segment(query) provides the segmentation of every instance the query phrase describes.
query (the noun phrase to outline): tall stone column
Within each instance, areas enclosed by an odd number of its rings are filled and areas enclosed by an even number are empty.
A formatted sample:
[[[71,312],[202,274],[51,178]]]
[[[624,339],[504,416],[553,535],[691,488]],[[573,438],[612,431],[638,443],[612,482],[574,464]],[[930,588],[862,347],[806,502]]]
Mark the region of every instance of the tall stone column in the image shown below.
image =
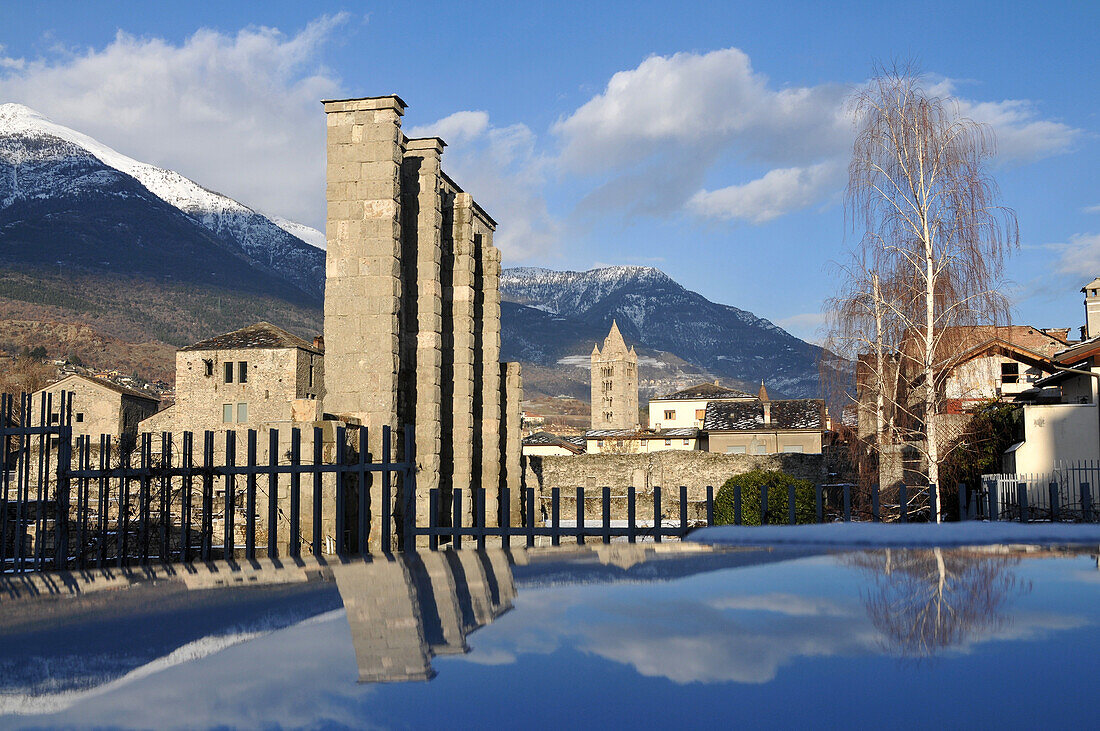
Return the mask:
[[[481,392],[480,449],[481,486],[486,489],[486,518],[489,525],[499,525],[499,486],[503,455],[500,450],[501,417],[500,382],[500,301],[499,286],[501,253],[492,243],[492,228],[479,220],[481,248],[480,252],[482,273],[481,342],[481,357],[483,361],[479,386]]]
[[[369,448],[376,459],[381,455],[381,426],[398,427],[398,406],[402,288],[401,255],[400,183],[405,141],[399,125],[406,106],[397,96],[324,101],[327,125],[327,231],[325,318],[325,410],[342,418],[358,421],[369,428]],[[381,536],[381,481],[374,481],[371,509],[371,548],[378,548]]]
[[[442,438],[450,442],[443,450],[450,458],[450,465],[444,465],[444,490],[463,489],[469,506],[469,489],[473,483],[474,409],[474,317],[475,256],[473,237],[473,200],[467,193],[454,193],[451,215],[452,223],[450,240],[449,273],[450,286],[444,286],[444,307],[449,308],[450,332],[444,334],[444,357],[449,367],[450,382],[444,381],[444,408],[449,408],[449,433],[443,433]]]
[[[404,322],[401,389],[399,408],[403,422],[415,424],[416,454],[418,467],[416,512],[423,524],[427,516],[429,491],[439,487],[441,464],[441,378],[443,334],[441,267],[443,215],[441,161],[444,142],[437,138],[407,140],[402,170],[403,275],[406,288]]]
[[[500,364],[501,381],[501,403],[500,452],[503,456],[503,467],[500,481],[500,485],[509,489],[510,503],[508,507],[511,525],[516,526],[521,524],[522,516],[522,434],[521,430],[522,410],[522,372],[520,363],[511,362]]]

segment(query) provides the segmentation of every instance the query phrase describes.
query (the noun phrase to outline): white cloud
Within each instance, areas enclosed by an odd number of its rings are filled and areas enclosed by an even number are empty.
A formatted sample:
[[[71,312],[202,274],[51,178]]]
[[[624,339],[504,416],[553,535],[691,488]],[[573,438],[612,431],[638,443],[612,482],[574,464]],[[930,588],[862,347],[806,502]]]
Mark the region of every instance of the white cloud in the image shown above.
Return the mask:
[[[704,53],[681,53],[647,58],[635,68],[615,73],[602,91],[553,126],[561,144],[560,164],[564,170],[601,179],[597,187],[585,200],[581,209],[602,212],[610,208],[665,216],[683,209],[707,218],[744,220],[758,225],[836,197],[844,187],[843,169],[856,131],[847,102],[850,88],[833,82],[814,86],[778,87],[752,67],[749,57],[736,47]],[[1026,162],[1069,151],[1081,132],[1061,122],[1041,119],[1035,105],[1028,100],[975,101],[958,98],[951,79],[940,79],[930,86],[931,92],[954,98],[961,114],[990,125],[998,138],[999,162]],[[702,181],[711,169],[732,161],[766,165],[765,175],[714,190],[702,189]]]
[[[1100,234],[1088,233],[1086,234],[1076,234],[1070,237],[1068,243],[1051,244],[1047,247],[1060,253],[1059,259],[1056,265],[1056,271],[1061,274],[1081,278],[1085,283],[1100,273]]]
[[[807,313],[801,313],[775,320],[775,324],[799,338],[815,344],[821,344],[823,329],[832,314],[828,312],[811,312]]]
[[[1088,206],[1082,209],[1082,212],[1087,213],[1100,213],[1100,204],[1096,205]]]
[[[730,186],[713,191],[701,190],[688,200],[688,210],[702,217],[726,220],[737,219],[746,220],[754,224],[762,224],[786,214],[811,206],[843,186],[843,167],[834,160],[806,167],[778,168],[771,170],[762,177],[744,184]]]
[[[407,135],[411,138],[434,136],[441,137],[449,144],[453,145],[468,142],[484,133],[489,124],[489,114],[483,111],[460,111],[443,118],[429,125],[421,125],[407,130]]]
[[[316,226],[322,225],[324,213],[324,121],[318,100],[339,94],[341,84],[320,62],[321,53],[348,15],[322,16],[291,36],[273,28],[251,27],[232,34],[202,28],[178,45],[158,38],[136,37],[120,31],[105,48],[72,51],[54,50],[49,57],[34,59],[0,58],[0,100],[21,102],[57,122],[87,134],[131,157],[178,171],[204,185],[261,210]]]
[[[546,181],[545,172],[549,161],[537,149],[536,135],[524,123],[498,127],[491,124],[488,113],[480,111],[459,111],[430,124],[413,127],[407,132],[411,136],[438,136],[448,143],[443,159],[443,166],[450,176],[480,204],[499,224],[493,240],[508,264],[556,249],[561,225],[549,214],[543,192]]]

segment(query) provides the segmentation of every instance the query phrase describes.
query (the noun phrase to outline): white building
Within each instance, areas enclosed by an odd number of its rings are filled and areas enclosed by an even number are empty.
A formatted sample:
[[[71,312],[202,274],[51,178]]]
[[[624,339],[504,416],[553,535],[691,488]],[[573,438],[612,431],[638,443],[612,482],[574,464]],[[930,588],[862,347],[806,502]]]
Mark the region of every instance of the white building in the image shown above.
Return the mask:
[[[707,405],[711,402],[742,401],[755,399],[753,395],[740,390],[724,387],[715,382],[701,384],[658,398],[651,399],[649,403],[649,426],[655,430],[666,429],[694,428],[699,429],[703,427]]]

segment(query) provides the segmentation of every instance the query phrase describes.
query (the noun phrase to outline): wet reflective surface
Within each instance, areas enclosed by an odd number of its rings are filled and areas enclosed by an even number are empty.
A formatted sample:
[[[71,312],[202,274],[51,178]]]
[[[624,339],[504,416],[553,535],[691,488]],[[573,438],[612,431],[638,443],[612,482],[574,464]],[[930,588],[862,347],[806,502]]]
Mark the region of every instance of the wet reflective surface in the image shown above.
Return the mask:
[[[723,723],[754,727],[826,726],[1083,728],[1096,724],[1091,690],[1100,659],[1100,576],[1096,549],[885,549],[848,552],[781,549],[718,550],[697,545],[614,545],[590,549],[437,552],[335,566],[200,569],[111,589],[136,577],[93,577],[74,588],[56,587],[61,596],[33,596],[42,587],[8,582],[0,593],[0,726],[283,727],[484,728],[581,726],[695,728]]]

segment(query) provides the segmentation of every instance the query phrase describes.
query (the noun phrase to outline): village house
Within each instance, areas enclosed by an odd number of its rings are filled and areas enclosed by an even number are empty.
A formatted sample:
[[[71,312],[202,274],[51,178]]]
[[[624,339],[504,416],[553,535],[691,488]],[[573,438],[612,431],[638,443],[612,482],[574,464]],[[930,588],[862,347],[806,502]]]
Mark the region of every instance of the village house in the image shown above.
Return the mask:
[[[176,357],[176,400],[174,405],[142,422],[140,428],[142,432],[219,431],[311,423],[320,421],[323,394],[324,360],[322,344],[318,338],[311,343],[269,323],[263,322],[223,334],[180,349]]]
[[[708,451],[713,453],[761,455],[789,453],[821,454],[826,432],[829,428],[824,400],[817,399],[770,400],[763,385],[758,398],[750,400],[715,401],[708,404],[704,421]]]
[[[585,452],[585,440],[584,436],[572,437],[559,436],[548,432],[540,431],[525,437],[522,442],[522,453],[523,457],[581,454]]]
[[[34,404],[39,404],[44,395],[48,395],[52,403],[51,412],[48,417],[51,424],[59,424],[62,418],[61,407],[63,393],[73,393],[71,421],[74,436],[89,436],[98,442],[100,435],[109,435],[113,437],[131,437],[137,433],[141,421],[157,413],[159,401],[149,394],[122,386],[107,380],[90,376],[73,374],[34,393]],[[40,417],[41,412],[36,408],[32,414],[32,423]]]
[[[1100,344],[1100,277],[1083,287],[1086,325],[1082,329],[1083,341],[1064,347],[1052,355],[1052,374],[1033,383],[1031,389],[1020,394],[1018,399],[1021,403],[1020,440],[1007,450],[1002,461],[1005,473],[1028,474],[1047,474],[1061,467],[1100,459]]]
[[[588,430],[585,435],[587,454],[633,454],[672,450],[681,450],[692,451],[700,449],[700,431],[693,427],[655,430],[629,429]]]
[[[653,429],[692,428],[703,428],[707,404],[716,401],[734,401],[753,400],[753,396],[746,392],[722,386],[716,381],[712,383],[704,383],[657,398],[651,399],[648,406],[649,424]]]

